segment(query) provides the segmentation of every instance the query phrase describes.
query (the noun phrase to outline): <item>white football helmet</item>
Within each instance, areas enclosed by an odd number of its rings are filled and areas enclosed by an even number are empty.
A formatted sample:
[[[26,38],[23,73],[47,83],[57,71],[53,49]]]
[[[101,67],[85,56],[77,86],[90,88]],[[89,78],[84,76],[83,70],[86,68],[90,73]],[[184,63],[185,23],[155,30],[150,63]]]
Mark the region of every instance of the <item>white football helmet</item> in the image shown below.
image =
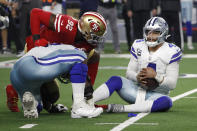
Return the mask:
[[[168,25],[167,23],[163,18],[159,17],[153,17],[149,19],[146,23],[143,29],[143,34],[146,44],[150,47],[154,47],[160,44],[161,43],[163,43],[168,36]],[[147,39],[148,33],[150,33],[151,32],[159,32],[160,34],[157,38],[157,40],[153,42],[148,41]]]
[[[93,44],[97,44],[101,42],[103,42],[104,36],[106,34],[107,26],[105,19],[98,13],[96,12],[87,12],[83,14],[80,19],[78,23],[78,27],[79,31],[83,34],[84,38],[89,42],[87,43]]]

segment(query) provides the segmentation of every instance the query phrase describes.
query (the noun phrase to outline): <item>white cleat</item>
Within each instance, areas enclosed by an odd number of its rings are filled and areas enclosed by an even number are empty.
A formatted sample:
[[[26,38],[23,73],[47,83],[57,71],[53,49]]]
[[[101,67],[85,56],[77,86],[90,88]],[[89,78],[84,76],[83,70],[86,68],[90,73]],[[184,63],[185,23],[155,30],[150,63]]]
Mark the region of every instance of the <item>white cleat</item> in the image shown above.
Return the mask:
[[[195,49],[192,44],[188,44],[187,46],[189,50],[194,50]]]
[[[92,98],[88,100],[86,100],[86,103],[91,107],[95,108],[94,103],[95,105],[93,98]]]
[[[193,45],[191,45],[186,47],[190,50],[194,50],[194,49]]]
[[[38,118],[38,114],[37,107],[38,103],[35,99],[32,93],[30,92],[25,92],[23,96],[23,100],[22,101],[24,113],[24,117],[29,118]]]
[[[97,108],[90,106],[84,102],[78,104],[76,104],[72,106],[71,117],[72,118],[91,118],[99,116],[103,111],[103,109],[99,107],[100,108]]]

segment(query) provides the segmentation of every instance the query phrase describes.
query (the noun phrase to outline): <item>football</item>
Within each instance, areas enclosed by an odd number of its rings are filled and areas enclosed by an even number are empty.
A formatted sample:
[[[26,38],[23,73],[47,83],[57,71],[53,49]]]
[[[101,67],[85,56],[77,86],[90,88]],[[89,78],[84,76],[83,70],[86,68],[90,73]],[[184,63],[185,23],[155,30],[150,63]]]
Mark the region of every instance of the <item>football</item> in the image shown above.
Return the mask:
[[[146,85],[141,88],[143,88],[149,91],[156,89],[159,85],[159,81],[158,83],[157,80],[154,78],[147,78],[144,80],[148,82],[147,83]]]

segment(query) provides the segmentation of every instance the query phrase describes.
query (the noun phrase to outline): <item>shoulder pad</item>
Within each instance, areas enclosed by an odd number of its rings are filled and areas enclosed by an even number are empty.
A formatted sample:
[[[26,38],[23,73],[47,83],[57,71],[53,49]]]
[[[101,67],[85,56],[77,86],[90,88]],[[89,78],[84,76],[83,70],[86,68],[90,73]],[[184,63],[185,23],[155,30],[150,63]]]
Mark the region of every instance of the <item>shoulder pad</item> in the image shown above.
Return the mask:
[[[137,39],[137,41],[136,39],[134,43],[139,43],[145,40],[143,39]]]
[[[182,57],[182,52],[180,48],[174,44],[170,43],[167,43],[167,41],[163,52],[163,59],[166,63],[171,64],[171,63],[179,61]]]
[[[138,39],[136,40],[135,40],[131,47],[130,53],[133,55],[131,56],[133,56],[137,59],[138,59],[136,54],[136,52],[137,54],[136,49],[142,46],[142,42],[144,45],[144,39]]]

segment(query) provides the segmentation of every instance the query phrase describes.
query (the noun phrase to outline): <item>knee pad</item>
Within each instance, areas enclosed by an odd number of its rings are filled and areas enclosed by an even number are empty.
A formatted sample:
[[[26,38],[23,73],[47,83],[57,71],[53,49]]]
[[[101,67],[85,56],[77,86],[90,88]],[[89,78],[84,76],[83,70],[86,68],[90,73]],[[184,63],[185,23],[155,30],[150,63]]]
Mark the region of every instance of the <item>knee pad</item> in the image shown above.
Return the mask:
[[[72,68],[70,72],[70,81],[73,83],[84,83],[86,80],[88,68],[86,64],[80,63],[76,63],[78,64],[75,64]]]
[[[163,112],[169,110],[172,106],[172,100],[167,96],[163,96],[154,101],[151,109],[151,112]]]
[[[106,83],[106,84],[108,87],[110,94],[110,95],[116,90],[117,91],[121,89],[122,87],[122,81],[120,77],[118,76],[112,76]]]

